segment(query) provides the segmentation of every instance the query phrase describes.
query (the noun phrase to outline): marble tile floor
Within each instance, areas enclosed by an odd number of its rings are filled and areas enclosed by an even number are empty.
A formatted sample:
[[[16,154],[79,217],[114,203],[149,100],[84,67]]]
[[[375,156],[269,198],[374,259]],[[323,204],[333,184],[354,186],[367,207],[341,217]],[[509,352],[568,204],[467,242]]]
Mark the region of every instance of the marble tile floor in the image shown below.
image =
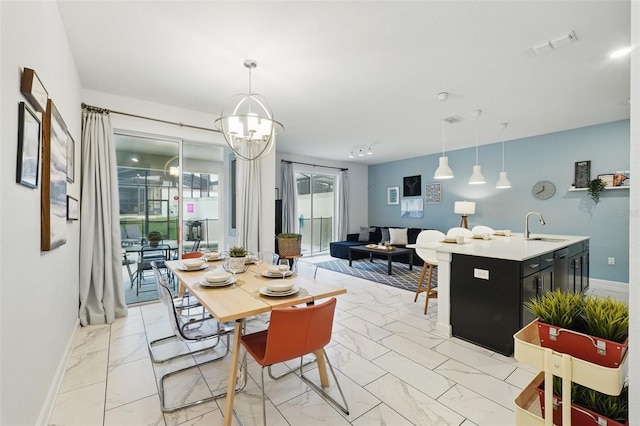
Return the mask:
[[[265,375],[268,425],[351,425],[358,426],[381,425],[492,425],[514,425],[513,400],[537,373],[534,369],[515,360],[455,338],[444,338],[434,332],[437,300],[430,301],[428,315],[422,315],[424,302],[413,303],[413,293],[325,270],[319,269],[318,278],[332,281],[347,288],[347,294],[338,297],[332,342],[326,349],[348,401],[351,414],[345,415],[325,401],[294,374],[275,382]],[[166,372],[195,363],[193,356],[189,355],[164,364],[151,363],[146,341],[171,334],[166,311],[158,302],[129,308],[129,316],[117,320],[114,324],[83,327],[77,333],[74,348],[48,425],[168,425],[219,425],[222,421],[223,399],[170,413],[162,414],[158,390],[158,378]],[[168,403],[197,399],[225,386],[228,357],[222,361],[208,365],[167,383]],[[260,367],[249,358],[247,387],[235,398],[235,409],[246,426],[262,424],[260,381]],[[266,316],[249,320],[247,327],[251,331],[266,327]],[[183,343],[176,343],[164,348],[167,352],[187,350]],[[317,378],[317,370],[312,363],[308,375]],[[196,359],[200,362],[213,354],[205,352]],[[330,392],[338,392],[333,385]]]

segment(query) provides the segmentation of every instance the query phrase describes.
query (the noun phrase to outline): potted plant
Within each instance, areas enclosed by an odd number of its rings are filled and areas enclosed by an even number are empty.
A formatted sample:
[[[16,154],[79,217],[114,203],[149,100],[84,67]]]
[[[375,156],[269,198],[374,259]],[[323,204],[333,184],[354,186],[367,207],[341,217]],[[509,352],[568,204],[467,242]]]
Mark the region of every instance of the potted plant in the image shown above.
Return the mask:
[[[587,190],[589,195],[595,204],[599,203],[600,196],[600,192],[605,189],[606,183],[601,179],[597,178],[590,181]]]
[[[244,247],[236,246],[235,246],[230,248],[229,252],[229,256],[232,257],[244,257],[247,255],[247,251]]]
[[[628,319],[629,313],[628,306],[621,302],[609,298],[603,299],[592,296],[585,298],[578,293],[557,291],[546,293],[540,297],[524,304],[538,319],[536,320],[541,346],[550,348],[557,352],[565,353],[592,363],[611,368],[616,368],[620,366],[628,347]]]
[[[278,252],[280,256],[299,256],[301,253],[301,235],[293,233],[281,233],[276,236],[278,245]]]
[[[156,231],[152,231],[147,235],[147,239],[148,241],[150,246],[154,247],[158,246],[158,243],[162,240],[162,236],[160,232]]]
[[[247,268],[246,263],[247,255],[247,251],[244,247],[238,246],[234,246],[230,248],[228,253],[229,257],[225,259],[223,263],[223,267],[227,272],[238,273],[245,272]]]

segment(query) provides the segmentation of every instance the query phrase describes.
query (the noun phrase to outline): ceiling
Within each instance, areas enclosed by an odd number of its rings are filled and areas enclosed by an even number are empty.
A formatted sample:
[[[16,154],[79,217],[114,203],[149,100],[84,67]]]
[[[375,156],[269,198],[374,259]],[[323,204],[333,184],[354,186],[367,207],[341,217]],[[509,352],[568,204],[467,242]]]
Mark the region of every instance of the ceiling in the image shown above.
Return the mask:
[[[480,145],[630,118],[630,59],[609,59],[610,51],[630,44],[630,1],[622,1],[287,1],[57,1],[84,88],[218,115],[229,96],[248,92],[248,72],[242,63],[249,57],[259,62],[252,79],[252,90],[267,97],[276,119],[283,123],[286,131],[278,138],[278,151],[328,159],[372,164],[442,152],[443,142],[447,151],[474,146],[477,132]],[[536,56],[530,47],[573,30],[578,40],[568,45]],[[349,151],[356,146],[371,147],[374,155],[348,160]],[[459,115],[464,121],[442,125],[442,116]],[[447,102],[438,101],[438,92],[449,92]],[[479,109],[483,111],[477,122],[470,113]],[[497,127],[502,121],[510,124],[504,131]]]

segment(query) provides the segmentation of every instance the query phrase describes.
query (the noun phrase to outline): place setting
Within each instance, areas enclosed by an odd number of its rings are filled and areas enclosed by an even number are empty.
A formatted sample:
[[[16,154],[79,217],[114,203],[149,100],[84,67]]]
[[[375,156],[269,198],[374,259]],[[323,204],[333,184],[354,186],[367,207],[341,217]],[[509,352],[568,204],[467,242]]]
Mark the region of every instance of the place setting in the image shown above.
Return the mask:
[[[201,258],[195,258],[191,259],[184,259],[181,261],[182,263],[178,268],[179,270],[184,271],[200,271],[204,270],[208,268],[207,262]]]
[[[289,260],[281,259],[278,265],[271,265],[261,273],[262,276],[268,278],[280,278],[280,280],[269,280],[264,286],[259,289],[259,293],[264,296],[273,297],[286,297],[298,293],[299,289],[292,280],[286,280],[285,278],[292,275],[293,273],[290,269]]]
[[[203,287],[215,288],[218,287],[225,287],[235,283],[236,279],[234,275],[225,271],[219,271],[215,270],[204,275],[203,280],[198,283]]]

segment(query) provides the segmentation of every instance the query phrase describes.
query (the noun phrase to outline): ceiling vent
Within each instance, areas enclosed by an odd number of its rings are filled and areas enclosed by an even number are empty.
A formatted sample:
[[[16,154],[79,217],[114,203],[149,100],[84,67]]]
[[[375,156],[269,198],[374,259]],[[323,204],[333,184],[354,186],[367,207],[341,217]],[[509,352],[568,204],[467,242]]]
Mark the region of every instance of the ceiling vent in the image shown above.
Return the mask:
[[[570,44],[578,40],[573,30],[568,32],[561,34],[548,40],[538,43],[531,47],[534,54],[538,55],[549,52],[553,50]]]
[[[450,124],[455,124],[460,122],[463,121],[463,118],[457,115],[452,115],[454,116],[451,116],[443,118],[443,122],[444,121]]]

